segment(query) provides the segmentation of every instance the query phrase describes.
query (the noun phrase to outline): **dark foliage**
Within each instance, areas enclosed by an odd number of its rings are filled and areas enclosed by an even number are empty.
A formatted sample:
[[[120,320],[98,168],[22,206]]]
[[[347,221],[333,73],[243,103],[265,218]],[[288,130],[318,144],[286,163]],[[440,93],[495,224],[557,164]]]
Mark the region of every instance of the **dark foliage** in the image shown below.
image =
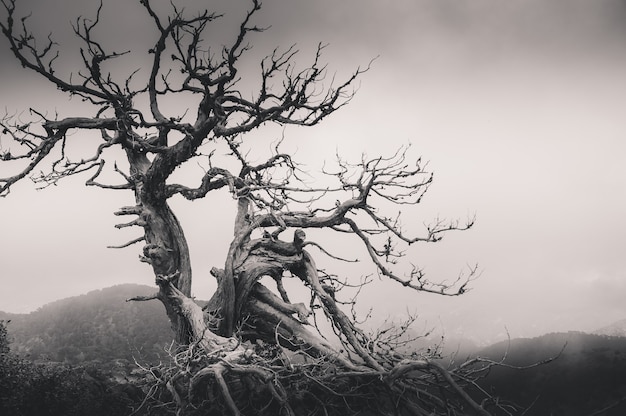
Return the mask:
[[[114,382],[111,377],[94,366],[71,367],[59,364],[37,364],[18,357],[10,351],[5,321],[0,321],[0,414],[4,416],[80,416],[84,415],[103,416],[129,415],[141,400],[143,394],[140,389],[129,384],[122,384]]]

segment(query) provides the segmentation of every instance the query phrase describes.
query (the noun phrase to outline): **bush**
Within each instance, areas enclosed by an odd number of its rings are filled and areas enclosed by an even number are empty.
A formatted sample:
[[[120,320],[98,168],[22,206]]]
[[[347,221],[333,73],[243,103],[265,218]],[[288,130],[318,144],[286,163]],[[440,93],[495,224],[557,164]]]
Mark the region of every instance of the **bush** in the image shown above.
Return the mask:
[[[137,407],[143,398],[143,394],[140,389],[130,384],[116,383],[94,366],[73,367],[57,363],[36,364],[11,354],[5,321],[0,321],[0,414],[7,416],[77,416],[81,415],[101,416],[129,415]]]

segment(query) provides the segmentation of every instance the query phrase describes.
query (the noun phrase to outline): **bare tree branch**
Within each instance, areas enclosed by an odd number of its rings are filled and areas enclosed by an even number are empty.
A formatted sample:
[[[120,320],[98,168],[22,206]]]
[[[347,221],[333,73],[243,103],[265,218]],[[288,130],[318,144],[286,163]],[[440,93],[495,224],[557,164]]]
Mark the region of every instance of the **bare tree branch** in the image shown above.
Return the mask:
[[[36,108],[17,117],[6,115],[0,120],[0,162],[10,172],[0,179],[0,196],[8,195],[12,186],[27,177],[42,187],[58,184],[62,178],[86,173],[86,185],[109,190],[132,191],[135,205],[120,208],[114,215],[131,217],[115,228],[140,227],[143,235],[111,248],[124,248],[143,242],[139,259],[151,267],[158,293],[132,300],[160,300],[175,332],[171,367],[145,368],[150,384],[146,404],[165,396],[168,402],[159,404],[181,415],[193,412],[237,415],[246,412],[248,404],[269,414],[344,414],[364,412],[387,414],[437,415],[488,414],[479,401],[465,389],[492,363],[478,360],[454,370],[443,369],[432,352],[405,352],[413,337],[407,337],[408,324],[368,334],[361,328],[355,309],[358,294],[371,280],[370,275],[355,280],[318,269],[313,255],[304,248],[313,245],[332,260],[354,263],[352,248],[328,248],[334,236],[353,237],[379,275],[413,290],[451,296],[462,295],[479,272],[473,267],[453,281],[430,281],[421,268],[405,260],[418,242],[439,242],[447,232],[472,228],[473,218],[464,223],[439,219],[419,230],[407,229],[402,214],[419,204],[433,182],[432,172],[404,146],[392,153],[350,162],[338,156],[336,166],[322,168],[323,184],[281,146],[284,136],[265,154],[244,134],[266,124],[314,126],[352,101],[359,79],[372,66],[359,67],[343,80],[334,80],[322,58],[326,45],[320,43],[304,67],[295,65],[301,54],[296,45],[274,50],[258,63],[259,78],[251,91],[242,91],[244,56],[250,49],[253,36],[267,30],[254,24],[262,4],[253,0],[227,44],[216,45],[209,29],[222,17],[206,10],[192,16],[172,4],[170,16],[162,15],[150,0],[139,1],[157,33],[149,47],[149,69],[109,72],[113,60],[128,60],[136,51],[107,49],[96,33],[107,25],[101,1],[93,18],[79,17],[72,24],[82,63],[75,73],[59,74],[55,67],[63,52],[50,35],[40,43],[29,28],[29,17],[18,17],[15,0],[1,0],[3,8],[0,28],[18,62],[62,91],[84,99],[88,113],[52,115]],[[167,201],[177,195],[193,202],[214,192],[227,192],[236,203],[232,235],[223,266],[210,269],[218,287],[203,309],[192,298],[192,269],[189,249],[182,227]],[[203,173],[174,181],[173,172],[201,158]],[[306,290],[305,301],[292,303],[291,285],[283,284],[285,277]],[[210,225],[221,221],[222,206],[200,219]],[[276,282],[276,293],[260,282],[268,276]],[[316,241],[305,240],[308,229],[316,229]],[[109,180],[111,173],[121,176],[121,183]],[[479,398],[492,397],[478,389]]]

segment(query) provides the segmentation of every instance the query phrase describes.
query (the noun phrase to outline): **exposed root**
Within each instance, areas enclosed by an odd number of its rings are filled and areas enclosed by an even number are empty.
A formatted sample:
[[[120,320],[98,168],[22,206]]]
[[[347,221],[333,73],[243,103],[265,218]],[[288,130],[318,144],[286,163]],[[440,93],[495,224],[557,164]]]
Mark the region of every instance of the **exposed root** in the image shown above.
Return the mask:
[[[170,362],[145,371],[147,380],[146,391],[150,393],[146,406],[150,409],[165,409],[179,415],[243,415],[247,414],[272,415],[296,415],[305,414],[346,415],[355,414],[378,415],[394,414],[407,415],[474,415],[487,416],[502,411],[504,404],[490,398],[489,393],[471,390],[477,375],[494,365],[493,361],[474,360],[471,368],[465,366],[449,371],[434,359],[401,360],[392,369],[379,371],[367,368],[353,370],[342,367],[331,357],[317,357],[290,354],[282,349],[271,349],[269,344],[260,341],[256,343],[244,342],[234,351],[208,354],[201,348],[191,346],[170,352]],[[482,401],[474,400],[473,395]]]

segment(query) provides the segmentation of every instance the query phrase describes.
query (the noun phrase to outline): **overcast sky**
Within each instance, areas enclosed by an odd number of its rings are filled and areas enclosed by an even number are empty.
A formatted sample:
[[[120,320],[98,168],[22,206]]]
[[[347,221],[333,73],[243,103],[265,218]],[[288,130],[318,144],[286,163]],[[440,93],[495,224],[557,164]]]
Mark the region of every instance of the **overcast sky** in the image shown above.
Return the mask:
[[[410,142],[414,156],[424,156],[436,179],[422,208],[410,214],[415,229],[437,215],[464,218],[475,213],[478,221],[473,230],[449,235],[439,244],[419,247],[409,259],[423,265],[432,278],[452,278],[468,264],[480,263],[482,274],[469,293],[458,299],[408,292],[391,284],[376,284],[363,294],[363,303],[372,304],[377,316],[396,316],[407,311],[419,313],[425,325],[442,326],[448,333],[490,339],[508,329],[512,337],[538,335],[547,331],[594,330],[626,317],[626,214],[626,2],[621,0],[488,0],[308,1],[266,0],[258,21],[272,29],[254,38],[252,57],[297,41],[303,64],[318,41],[330,43],[324,56],[330,71],[340,77],[378,56],[369,72],[362,77],[358,93],[351,104],[314,129],[286,129],[287,146],[316,171],[338,151],[349,156],[377,155]],[[1,311],[29,312],[50,301],[125,282],[153,284],[150,269],[137,261],[140,246],[114,251],[105,247],[133,238],[132,231],[114,230],[116,208],[133,203],[133,195],[83,187],[84,177],[38,192],[26,181],[0,202]],[[207,273],[211,266],[222,266],[229,239],[215,237],[229,234],[229,212],[213,211],[214,222],[207,221],[208,212],[224,205],[212,200],[192,203],[172,201],[187,232],[193,256],[195,296],[208,300],[214,285]],[[78,107],[12,62],[5,40],[0,48],[0,104],[11,113],[31,106],[68,115]],[[104,0],[104,15],[111,20],[99,31],[108,44],[119,50],[138,47],[141,52],[152,46],[151,30],[136,1]],[[43,34],[54,31],[62,46],[69,45],[69,20],[78,13],[94,13],[97,2],[24,0]],[[213,2],[218,11],[228,13],[224,22],[236,21],[248,5],[245,1]],[[210,2],[177,1],[191,10]]]

